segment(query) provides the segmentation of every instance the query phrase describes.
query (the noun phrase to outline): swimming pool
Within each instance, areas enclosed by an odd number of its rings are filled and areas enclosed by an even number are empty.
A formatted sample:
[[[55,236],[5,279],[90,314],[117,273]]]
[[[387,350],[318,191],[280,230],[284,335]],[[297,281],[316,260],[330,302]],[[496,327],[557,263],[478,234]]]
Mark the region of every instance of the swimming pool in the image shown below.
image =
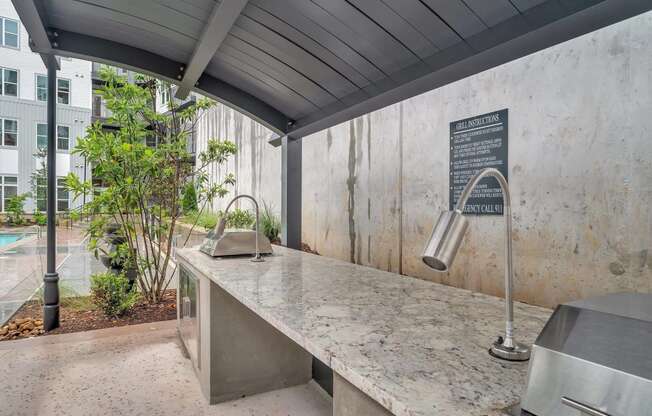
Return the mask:
[[[7,245],[19,240],[23,237],[22,235],[18,234],[0,234],[0,248]]]

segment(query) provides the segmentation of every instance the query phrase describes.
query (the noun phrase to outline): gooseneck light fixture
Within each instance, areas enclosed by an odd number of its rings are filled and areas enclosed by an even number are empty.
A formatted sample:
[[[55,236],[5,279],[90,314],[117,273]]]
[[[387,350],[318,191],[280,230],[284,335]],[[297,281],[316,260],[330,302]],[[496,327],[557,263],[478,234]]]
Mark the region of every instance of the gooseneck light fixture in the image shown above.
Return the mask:
[[[468,227],[468,219],[462,214],[467,201],[476,185],[485,177],[491,176],[497,179],[502,190],[504,209],[506,237],[505,250],[505,302],[506,316],[505,337],[500,336],[491,346],[489,350],[490,354],[499,358],[512,361],[527,361],[531,355],[529,347],[514,340],[513,329],[513,275],[511,199],[506,178],[495,168],[486,168],[477,173],[468,183],[464,189],[453,211],[446,211],[441,214],[422,255],[423,262],[436,271],[445,272],[450,268]]]

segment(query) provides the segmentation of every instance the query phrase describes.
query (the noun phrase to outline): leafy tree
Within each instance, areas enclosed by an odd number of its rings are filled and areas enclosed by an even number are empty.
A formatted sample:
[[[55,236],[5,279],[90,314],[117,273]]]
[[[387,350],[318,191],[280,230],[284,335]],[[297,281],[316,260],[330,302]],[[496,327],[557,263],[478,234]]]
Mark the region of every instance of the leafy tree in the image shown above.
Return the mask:
[[[44,206],[39,206],[39,200],[46,201],[46,195],[40,195],[40,192],[47,193],[47,179],[47,149],[39,148],[33,156],[37,160],[38,168],[32,172],[30,179],[30,183],[32,190],[31,194],[35,201],[37,210],[43,211],[47,208]]]
[[[118,233],[125,239],[120,249],[126,256],[127,266],[136,267],[138,286],[145,299],[152,303],[157,303],[168,286],[173,273],[169,266],[176,223],[182,214],[182,188],[189,181],[195,181],[198,204],[204,208],[207,202],[226,195],[229,187],[235,183],[234,175],[227,173],[221,181],[210,181],[205,169],[212,164],[222,165],[237,151],[234,143],[223,140],[209,140],[205,151],[197,155],[197,167],[187,149],[187,140],[194,131],[196,123],[203,113],[215,104],[211,100],[201,99],[190,105],[182,108],[170,100],[167,114],[156,113],[156,89],[168,87],[151,78],[140,77],[134,85],[108,69],[101,72],[104,85],[98,90],[111,113],[110,123],[120,127],[116,130],[103,130],[99,122],[88,127],[85,138],[79,139],[73,152],[85,158],[94,167],[94,175],[101,178],[104,187],[85,207],[85,211],[94,217],[88,228],[90,248],[96,250],[109,223],[118,224]],[[67,178],[67,184],[74,197],[95,192],[91,183],[82,181],[72,172]],[[148,146],[148,143],[157,143],[155,147]]]

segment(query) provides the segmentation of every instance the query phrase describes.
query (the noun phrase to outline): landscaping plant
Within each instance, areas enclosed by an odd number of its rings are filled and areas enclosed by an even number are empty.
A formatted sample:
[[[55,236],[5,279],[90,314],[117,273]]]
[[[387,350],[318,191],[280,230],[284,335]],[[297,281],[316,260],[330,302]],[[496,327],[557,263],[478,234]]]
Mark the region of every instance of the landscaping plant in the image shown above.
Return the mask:
[[[24,204],[29,194],[25,193],[11,197],[6,201],[5,206],[5,210],[7,213],[7,220],[10,224],[15,225],[21,225],[25,223],[24,212]]]
[[[121,316],[127,311],[135,305],[138,300],[139,296],[137,291],[130,287],[129,282],[123,274],[115,274],[110,272],[91,274],[91,298],[93,302],[107,317],[116,318]]]
[[[95,193],[90,181],[84,182],[74,173],[68,174],[67,183],[75,198],[85,194],[94,196],[85,206],[85,214],[93,217],[88,229],[90,248],[96,252],[102,240],[107,224],[114,223],[118,225],[118,232],[124,239],[122,253],[127,255],[126,263],[137,268],[138,286],[146,300],[152,303],[159,302],[173,275],[170,264],[176,224],[182,215],[182,190],[187,183],[194,182],[200,216],[207,203],[217,197],[224,197],[235,180],[231,173],[224,174],[221,179],[209,181],[206,167],[215,166],[217,171],[236,151],[236,145],[229,141],[209,140],[205,150],[197,155],[197,163],[187,149],[187,141],[193,133],[197,122],[203,113],[215,104],[212,100],[200,99],[182,107],[170,99],[167,113],[157,113],[155,104],[158,89],[171,87],[159,81],[141,76],[133,84],[110,70],[103,70],[100,75],[105,84],[98,90],[111,113],[108,122],[120,128],[113,130],[104,130],[99,122],[89,127],[84,138],[78,138],[74,153],[84,158],[94,167],[94,177],[101,179],[104,189]],[[154,148],[147,143],[157,143]]]
[[[281,231],[281,223],[279,219],[274,215],[270,206],[268,206],[263,200],[264,209],[260,219],[260,223],[261,229],[263,233],[271,242],[275,242],[279,241],[279,235]]]
[[[41,226],[45,226],[47,223],[47,216],[43,213],[41,211],[35,210],[33,215],[33,219],[35,224]]]
[[[227,214],[227,218],[226,223],[227,227],[231,228],[242,229],[251,229],[254,227],[256,219],[254,214],[247,210],[236,208]]]
[[[189,181],[185,186],[183,192],[182,207],[184,215],[189,213],[197,211],[197,196],[194,183]]]

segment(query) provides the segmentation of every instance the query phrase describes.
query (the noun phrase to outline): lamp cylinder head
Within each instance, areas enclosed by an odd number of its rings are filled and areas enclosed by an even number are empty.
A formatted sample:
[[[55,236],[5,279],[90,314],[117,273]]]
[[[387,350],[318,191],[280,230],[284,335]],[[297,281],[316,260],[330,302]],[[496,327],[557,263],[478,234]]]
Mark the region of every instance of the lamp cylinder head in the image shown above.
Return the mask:
[[[442,273],[448,271],[452,264],[468,227],[468,221],[459,210],[442,212],[422,255],[423,262],[431,268]]]

